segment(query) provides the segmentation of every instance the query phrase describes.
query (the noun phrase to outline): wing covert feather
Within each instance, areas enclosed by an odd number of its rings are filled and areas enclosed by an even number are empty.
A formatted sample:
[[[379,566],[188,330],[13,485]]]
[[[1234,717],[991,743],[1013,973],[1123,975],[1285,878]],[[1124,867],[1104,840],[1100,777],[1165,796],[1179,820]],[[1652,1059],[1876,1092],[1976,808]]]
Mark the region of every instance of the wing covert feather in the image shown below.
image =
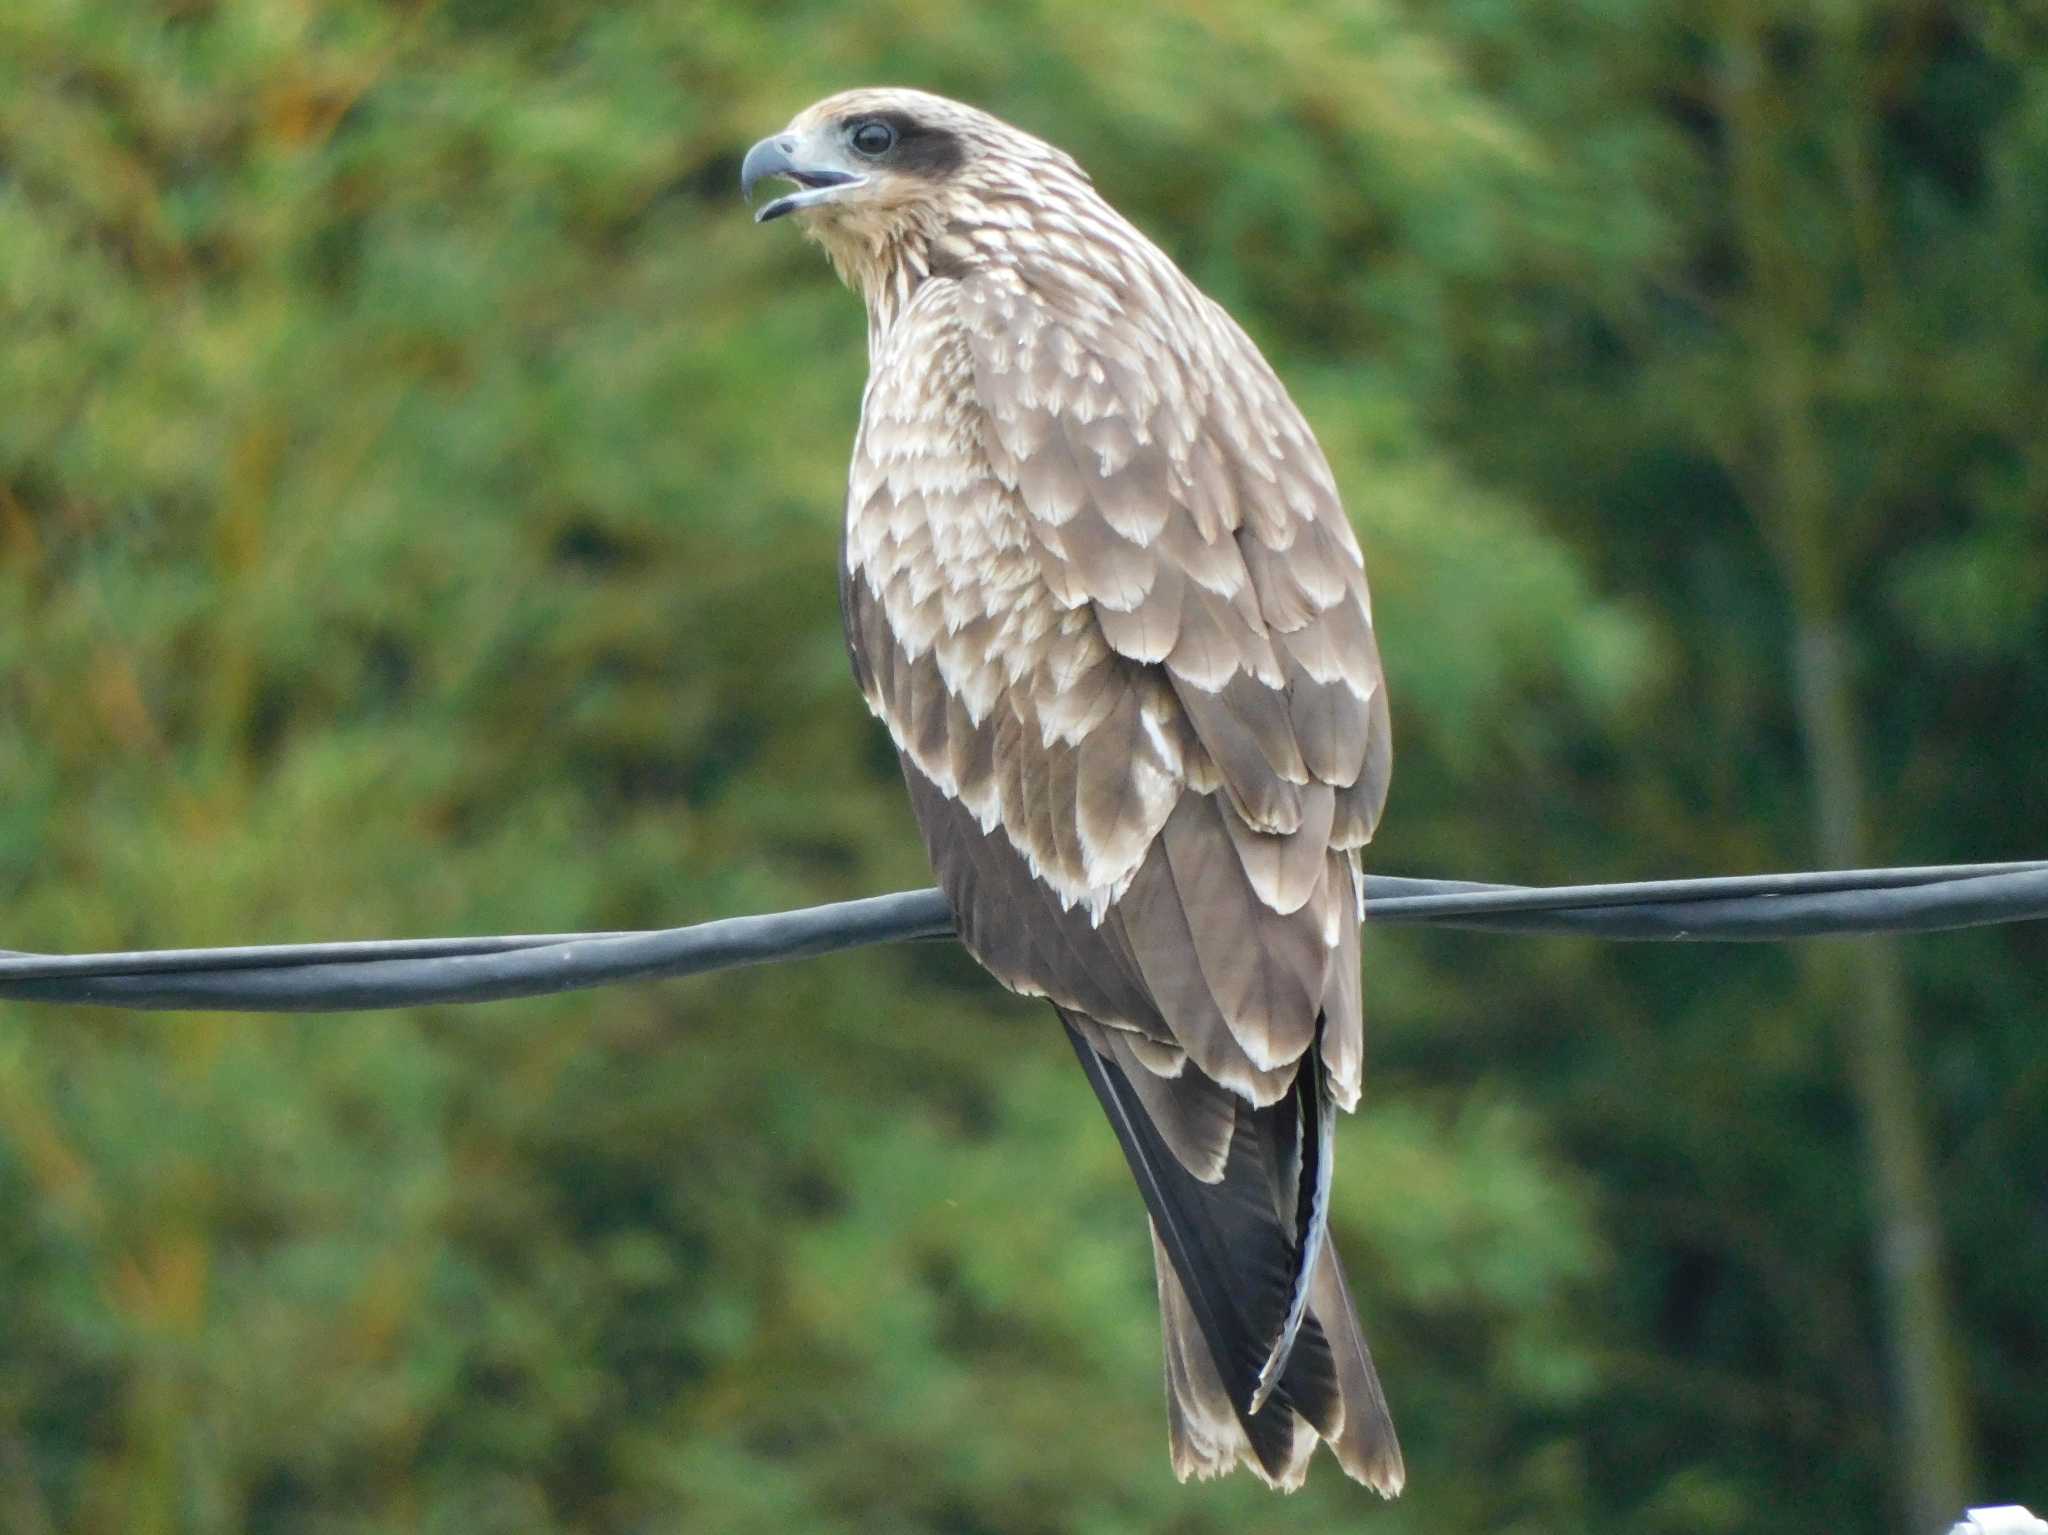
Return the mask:
[[[929,282],[886,339],[869,388],[850,495],[844,599],[857,676],[912,772],[1014,853],[1059,909],[1109,930],[1105,961],[1152,1003],[1102,1020],[1186,1051],[1200,1071],[1256,1104],[1276,1101],[1326,1007],[1355,1008],[1357,987],[1332,981],[1333,956],[1355,964],[1356,948],[1334,935],[1347,900],[1328,851],[1361,846],[1376,823],[1386,783],[1386,715],[1361,561],[1324,461],[1283,390],[1243,335],[1206,301],[1157,294],[1177,329],[1165,336],[1099,287],[1048,296],[1015,274]],[[1060,978],[1026,971],[1053,958],[1040,951],[996,972],[1018,988],[1053,994]],[[1332,1085],[1340,1100],[1355,1096],[1356,1065],[1333,1039]],[[1003,882],[983,879],[974,888],[989,899]]]

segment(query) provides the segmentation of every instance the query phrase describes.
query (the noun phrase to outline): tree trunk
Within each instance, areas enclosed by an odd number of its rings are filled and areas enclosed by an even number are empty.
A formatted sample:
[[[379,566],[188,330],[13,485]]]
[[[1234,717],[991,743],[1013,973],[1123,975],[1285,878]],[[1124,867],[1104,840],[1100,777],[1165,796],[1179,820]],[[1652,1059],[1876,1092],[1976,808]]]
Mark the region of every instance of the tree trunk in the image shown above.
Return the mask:
[[[1897,1462],[1911,1529],[1933,1535],[1958,1517],[1971,1491],[1968,1416],[1960,1379],[1943,1270],[1943,1240],[1928,1143],[1912,1068],[1907,988],[1897,946],[1891,939],[1872,938],[1812,944],[1810,977],[1815,991],[1837,1010],[1866,1143],[1875,1258],[1896,1391]],[[1830,867],[1855,867],[1867,861],[1862,781],[1843,634],[1838,622],[1801,613],[1797,639],[1799,714],[1809,764],[1820,857]]]
[[[1723,112],[1731,162],[1731,213],[1749,275],[1738,304],[1759,413],[1733,464],[1778,561],[1793,609],[1797,710],[1808,768],[1818,856],[1827,867],[1859,867],[1869,860],[1862,759],[1843,614],[1855,543],[1821,430],[1813,327],[1836,284],[1822,257],[1792,237],[1786,161],[1798,149],[1787,122],[1802,83],[1771,79],[1757,0],[1723,0]],[[1810,944],[1808,982],[1819,1004],[1839,1017],[1852,1090],[1864,1131],[1873,1242],[1887,1351],[1894,1380],[1896,1459],[1909,1529],[1931,1535],[1958,1517],[1970,1490],[1970,1437],[1942,1268],[1942,1239],[1929,1148],[1913,1078],[1906,979],[1895,942],[1875,938]],[[1838,115],[1871,111],[1854,77],[1855,29],[1845,26],[1827,39],[1841,88],[1829,105]]]

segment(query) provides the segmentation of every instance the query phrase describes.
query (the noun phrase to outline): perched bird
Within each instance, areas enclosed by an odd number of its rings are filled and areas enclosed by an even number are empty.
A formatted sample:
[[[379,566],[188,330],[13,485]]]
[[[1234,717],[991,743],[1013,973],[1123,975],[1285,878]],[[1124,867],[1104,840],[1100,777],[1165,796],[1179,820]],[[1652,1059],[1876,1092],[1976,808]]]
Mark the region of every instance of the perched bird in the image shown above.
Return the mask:
[[[968,951],[1010,990],[1051,1001],[1120,1140],[1151,1218],[1163,1322],[1171,1460],[1180,1478],[1217,1476],[1242,1462],[1272,1486],[1297,1488],[1321,1440],[1350,1476],[1392,1497],[1405,1474],[1393,1427],[1327,1225],[1335,1109],[1355,1109],[1361,1085],[1360,852],[1379,820],[1391,768],[1389,722],[1360,549],[1311,430],[1253,342],[1105,200],[1068,154],[979,110],[915,90],[861,89],[819,101],[744,157],[742,192],[773,176],[795,184],[754,216],[795,219],[867,303],[870,366],[846,506],[840,598],[855,678],[894,741],[932,863]]]

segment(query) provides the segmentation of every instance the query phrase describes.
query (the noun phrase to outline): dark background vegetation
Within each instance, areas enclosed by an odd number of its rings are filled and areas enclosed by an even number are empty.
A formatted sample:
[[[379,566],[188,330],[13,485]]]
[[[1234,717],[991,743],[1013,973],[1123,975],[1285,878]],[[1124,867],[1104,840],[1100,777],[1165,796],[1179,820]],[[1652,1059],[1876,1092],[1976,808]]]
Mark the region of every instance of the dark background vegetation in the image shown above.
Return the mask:
[[[0,36],[0,945],[55,950],[680,923],[927,883],[893,762],[845,674],[832,575],[842,482],[864,368],[860,308],[786,226],[755,229],[733,194],[740,152],[826,90],[889,81],[960,94],[1065,145],[1266,347],[1327,445],[1367,548],[1396,705],[1397,781],[1374,863],[1383,871],[1549,881],[2028,856],[2048,849],[2048,10],[2030,0],[1207,0],[715,5],[674,0],[10,0]],[[0,1004],[0,1528],[10,1532],[728,1532],[1719,1531],[1923,1529],[1969,1501],[2048,1501],[2048,935],[2036,926],[1863,946],[1645,948],[1391,930],[1368,937],[1368,1102],[1341,1130],[1338,1230],[1408,1446],[1412,1492],[1386,1511],[1329,1468],[1285,1505],[1246,1481],[1181,1489],[1167,1473],[1149,1254],[1135,1192],[1052,1021],[935,944],[561,1000],[326,1019],[134,1014]]]

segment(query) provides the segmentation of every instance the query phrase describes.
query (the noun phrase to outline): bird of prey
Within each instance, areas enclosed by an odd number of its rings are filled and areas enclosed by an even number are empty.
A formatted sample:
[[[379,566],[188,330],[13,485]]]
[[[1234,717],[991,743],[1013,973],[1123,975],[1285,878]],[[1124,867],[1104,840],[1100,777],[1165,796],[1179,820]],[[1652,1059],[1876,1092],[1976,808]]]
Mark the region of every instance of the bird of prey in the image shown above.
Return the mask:
[[[846,503],[840,597],[854,672],[868,705],[890,731],[937,879],[968,951],[1008,989],[1051,1001],[1124,1149],[1151,1220],[1164,1334],[1171,1463],[1183,1481],[1246,1466],[1272,1486],[1298,1488],[1319,1441],[1354,1478],[1392,1497],[1405,1475],[1395,1433],[1327,1225],[1335,1110],[1356,1108],[1361,1084],[1360,852],[1379,819],[1391,769],[1389,721],[1361,554],[1324,456],[1282,385],[1247,335],[1104,199],[1070,155],[979,110],[911,89],[858,89],[814,104],[744,157],[742,192],[771,176],[795,184],[755,213],[760,222],[793,216],[867,304],[870,367]]]

